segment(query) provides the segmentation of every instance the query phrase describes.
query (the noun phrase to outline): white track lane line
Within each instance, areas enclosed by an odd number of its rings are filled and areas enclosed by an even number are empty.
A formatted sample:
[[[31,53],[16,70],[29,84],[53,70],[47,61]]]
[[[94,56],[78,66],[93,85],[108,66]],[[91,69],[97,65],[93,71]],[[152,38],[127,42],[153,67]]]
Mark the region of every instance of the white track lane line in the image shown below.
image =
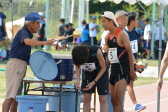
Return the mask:
[[[146,106],[147,105],[154,104],[152,103],[157,103],[157,101],[153,101],[155,102],[146,103],[148,104],[142,104]],[[163,101],[168,100],[168,98],[160,100],[160,102]],[[129,110],[134,109],[134,107],[132,108],[125,109],[125,111]]]

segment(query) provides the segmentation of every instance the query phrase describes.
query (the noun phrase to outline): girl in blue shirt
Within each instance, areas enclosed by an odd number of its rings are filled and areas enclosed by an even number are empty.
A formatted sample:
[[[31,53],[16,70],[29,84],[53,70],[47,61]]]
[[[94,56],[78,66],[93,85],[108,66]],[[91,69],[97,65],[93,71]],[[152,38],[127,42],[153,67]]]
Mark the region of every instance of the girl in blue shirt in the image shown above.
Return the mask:
[[[89,25],[88,23],[85,27],[85,28],[82,33],[82,37],[81,38],[82,44],[89,44],[90,40],[89,42]]]

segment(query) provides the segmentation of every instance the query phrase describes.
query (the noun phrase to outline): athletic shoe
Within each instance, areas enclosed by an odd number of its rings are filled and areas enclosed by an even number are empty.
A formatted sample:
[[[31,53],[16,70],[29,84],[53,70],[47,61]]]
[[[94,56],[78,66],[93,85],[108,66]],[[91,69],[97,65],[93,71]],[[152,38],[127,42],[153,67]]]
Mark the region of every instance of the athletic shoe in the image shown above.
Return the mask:
[[[147,106],[143,106],[140,104],[136,104],[135,107],[135,111],[138,112],[139,112],[145,109],[146,107]]]
[[[149,57],[145,59],[149,60],[152,58]]]

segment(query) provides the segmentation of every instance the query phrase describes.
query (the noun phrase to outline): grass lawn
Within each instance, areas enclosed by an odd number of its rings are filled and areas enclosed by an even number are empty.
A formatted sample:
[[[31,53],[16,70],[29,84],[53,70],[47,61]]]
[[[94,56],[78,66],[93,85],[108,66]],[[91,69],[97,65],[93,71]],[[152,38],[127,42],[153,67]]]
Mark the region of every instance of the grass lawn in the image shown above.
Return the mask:
[[[5,97],[5,91],[6,93],[5,88],[5,84],[6,86],[5,81],[6,83],[5,78],[5,71],[1,71],[0,74],[0,80],[1,78],[0,85],[0,111],[1,109],[2,105],[1,107],[3,101]],[[145,85],[153,83],[156,83],[157,82],[157,78],[153,78],[147,77],[149,78],[139,77],[137,81],[136,80],[134,84],[135,88],[137,86]],[[52,54],[58,54],[71,55],[71,51],[55,51],[54,45],[53,47],[52,45],[51,50],[46,51]],[[26,77],[24,78],[28,79],[26,78],[31,78],[35,77],[29,66],[27,68]],[[156,60],[148,60],[148,66],[158,66],[158,61]],[[6,62],[0,62],[0,68],[4,69],[6,65]],[[32,53],[33,52],[36,50],[32,49]],[[138,60],[141,61],[143,60]],[[164,79],[167,80],[168,80],[168,79]],[[36,85],[31,85],[34,86]]]
[[[148,62],[148,66],[158,67],[158,60],[144,60],[140,59],[137,61],[142,62]]]
[[[145,85],[152,84],[152,83],[156,83],[158,79],[153,77],[138,77],[138,78],[134,83],[134,87]],[[168,78],[163,79],[166,80],[168,80]]]

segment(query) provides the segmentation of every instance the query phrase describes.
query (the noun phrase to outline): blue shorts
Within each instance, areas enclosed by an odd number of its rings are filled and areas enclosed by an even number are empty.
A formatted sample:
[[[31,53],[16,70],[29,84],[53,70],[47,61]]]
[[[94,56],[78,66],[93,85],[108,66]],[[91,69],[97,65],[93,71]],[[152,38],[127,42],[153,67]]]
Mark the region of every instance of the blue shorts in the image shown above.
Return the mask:
[[[151,44],[151,40],[149,40],[148,44],[146,39],[145,41],[144,39],[144,48],[148,49],[149,51],[151,49],[150,44]]]
[[[0,37],[0,41],[6,40],[5,39],[5,37]]]
[[[0,41],[6,40],[5,39],[5,33],[1,31],[0,32]]]

